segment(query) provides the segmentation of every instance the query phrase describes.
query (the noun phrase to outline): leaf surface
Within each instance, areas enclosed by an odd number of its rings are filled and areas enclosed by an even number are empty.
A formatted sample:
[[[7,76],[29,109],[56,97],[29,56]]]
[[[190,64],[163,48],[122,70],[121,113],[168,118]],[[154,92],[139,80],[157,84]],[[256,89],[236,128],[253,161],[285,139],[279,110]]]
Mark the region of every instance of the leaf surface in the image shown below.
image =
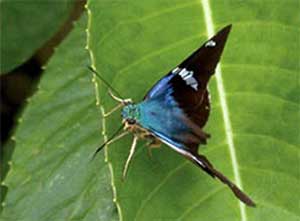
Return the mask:
[[[177,1],[141,1],[129,0],[125,1],[89,1],[90,17],[89,41],[96,69],[125,97],[129,97],[138,102],[142,99],[148,89],[160,78],[196,49],[210,36],[225,25],[234,24],[221,61],[222,65],[209,85],[212,98],[212,112],[205,130],[213,135],[208,144],[199,150],[206,155],[216,167],[240,186],[257,202],[257,208],[247,208],[236,199],[228,188],[211,178],[166,146],[152,151],[152,159],[148,155],[143,142],[139,142],[126,182],[121,181],[122,169],[129,151],[132,138],[130,136],[109,146],[108,151],[108,159],[112,163],[120,216],[125,221],[170,220],[196,220],[243,221],[270,220],[275,221],[290,220],[295,221],[300,219],[300,213],[297,202],[300,194],[298,161],[300,140],[299,133],[299,50],[299,1],[274,2],[257,0],[249,1],[224,0],[210,1],[201,0]],[[111,135],[121,123],[120,115],[116,114],[105,120],[105,135]],[[99,90],[101,106],[107,111],[116,104],[108,96],[106,87],[101,84]]]
[[[1,73],[6,73],[23,63],[33,55],[35,51],[39,48],[57,32],[62,24],[68,18],[74,2],[69,0],[51,1],[37,0],[30,1],[4,0],[0,2],[1,12],[1,58]]]
[[[89,63],[87,50],[85,50],[86,40],[86,15],[58,49],[50,62],[45,73],[42,78],[38,92],[31,98],[25,111],[21,118],[15,136],[16,145],[9,172],[4,182],[8,189],[8,193],[4,202],[4,208],[0,219],[10,221],[88,220],[105,220],[110,221],[117,220],[118,216],[113,201],[113,195],[111,186],[109,169],[104,160],[103,154],[99,154],[97,161],[92,159],[92,155],[95,150],[103,141],[101,134],[101,121],[100,114],[96,106],[95,91],[91,80],[92,76],[86,68]]]

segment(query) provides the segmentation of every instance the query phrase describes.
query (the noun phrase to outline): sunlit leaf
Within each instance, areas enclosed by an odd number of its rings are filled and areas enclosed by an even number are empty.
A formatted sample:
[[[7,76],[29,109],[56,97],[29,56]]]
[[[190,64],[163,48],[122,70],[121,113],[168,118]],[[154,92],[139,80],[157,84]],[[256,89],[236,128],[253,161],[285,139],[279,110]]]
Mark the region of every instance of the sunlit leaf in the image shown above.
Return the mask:
[[[203,1],[199,0],[183,1],[163,1],[159,0],[139,1],[134,0],[118,1],[89,1],[90,17],[89,41],[96,69],[125,97],[130,97],[139,102],[153,84],[204,42],[211,33],[228,24],[234,24],[222,59],[221,74],[222,81],[213,78],[209,86],[212,98],[212,112],[208,124],[204,130],[213,135],[208,144],[200,149],[213,163],[216,167],[244,189],[257,203],[257,208],[247,208],[236,199],[228,188],[207,175],[165,146],[160,149],[152,151],[152,159],[148,155],[144,143],[140,143],[126,181],[121,181],[122,168],[129,150],[132,138],[128,137],[123,140],[109,146],[108,158],[112,165],[117,194],[117,202],[120,207],[120,215],[124,221],[169,220],[197,220],[248,221],[265,220],[280,221],[284,220],[295,221],[300,219],[298,200],[300,194],[298,161],[300,140],[299,133],[299,53],[300,49],[299,42],[300,31],[299,26],[299,1],[264,1],[260,0],[244,1],[231,0]],[[117,114],[105,120],[105,135],[111,134],[121,123],[121,115]],[[99,90],[101,105],[106,111],[116,105],[107,94],[107,88],[102,85]]]
[[[1,26],[1,63],[1,73],[6,73],[18,66],[30,58],[38,48],[39,48],[56,33],[68,17],[72,8],[74,2],[70,0],[58,0],[60,1],[42,0],[19,1],[17,0],[4,0],[0,2],[1,12]]]
[[[20,119],[20,123],[15,135],[16,144],[9,172],[4,182],[8,189],[8,193],[3,203],[4,207],[1,219],[7,221],[39,221],[84,220],[88,221],[95,220],[116,220],[118,217],[113,200],[109,169],[104,160],[103,154],[99,154],[96,160],[92,160],[92,156],[97,146],[103,142],[101,135],[101,121],[100,114],[96,106],[95,91],[91,80],[92,76],[86,67],[89,63],[87,50],[85,50],[86,40],[86,16],[58,49],[48,65],[37,92],[34,97],[30,100],[24,113]]]

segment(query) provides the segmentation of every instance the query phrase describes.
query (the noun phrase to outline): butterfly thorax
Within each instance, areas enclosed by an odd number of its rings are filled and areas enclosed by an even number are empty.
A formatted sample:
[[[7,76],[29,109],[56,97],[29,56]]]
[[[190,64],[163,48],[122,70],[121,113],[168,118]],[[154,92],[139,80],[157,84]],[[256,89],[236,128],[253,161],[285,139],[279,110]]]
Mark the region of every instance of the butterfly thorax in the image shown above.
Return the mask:
[[[140,109],[138,105],[134,104],[129,104],[125,106],[124,106],[121,113],[123,120],[124,124],[124,128],[129,131],[135,134],[142,134],[147,133],[147,130],[140,127],[138,123],[140,118]]]
[[[124,129],[131,132],[141,139],[146,139],[150,141],[149,145],[159,146],[160,142],[150,131],[145,128],[141,127],[139,123],[141,119],[141,117],[140,106],[135,104],[129,104],[125,106],[124,107],[122,111],[122,116],[124,124]]]
[[[140,109],[138,105],[134,104],[129,104],[125,106],[124,106],[121,113],[123,120],[127,122],[129,124],[134,124],[139,121],[140,117]]]

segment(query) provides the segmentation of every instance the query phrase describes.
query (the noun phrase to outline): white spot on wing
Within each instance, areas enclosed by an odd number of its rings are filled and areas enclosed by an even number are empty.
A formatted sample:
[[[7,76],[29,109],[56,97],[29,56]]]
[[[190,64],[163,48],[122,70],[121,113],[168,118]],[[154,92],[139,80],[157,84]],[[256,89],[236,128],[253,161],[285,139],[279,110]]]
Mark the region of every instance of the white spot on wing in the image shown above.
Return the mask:
[[[193,76],[193,71],[189,71],[184,68],[185,69],[183,69],[178,73],[186,83],[186,84],[190,86],[195,90],[197,91],[198,89],[198,84],[196,80]]]
[[[209,40],[205,45],[205,47],[215,47],[216,46],[216,42],[212,40]]]
[[[179,70],[180,72],[180,68],[177,67],[173,69],[172,72],[174,74],[176,74]]]

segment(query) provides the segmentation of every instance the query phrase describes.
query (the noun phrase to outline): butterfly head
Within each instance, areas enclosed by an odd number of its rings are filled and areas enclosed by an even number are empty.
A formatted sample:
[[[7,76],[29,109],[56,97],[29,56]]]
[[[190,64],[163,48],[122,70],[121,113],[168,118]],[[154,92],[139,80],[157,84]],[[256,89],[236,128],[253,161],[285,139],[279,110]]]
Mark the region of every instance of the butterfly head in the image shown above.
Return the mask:
[[[121,113],[123,120],[129,124],[136,124],[140,116],[140,112],[139,107],[135,104],[129,104],[125,106],[124,106]]]

